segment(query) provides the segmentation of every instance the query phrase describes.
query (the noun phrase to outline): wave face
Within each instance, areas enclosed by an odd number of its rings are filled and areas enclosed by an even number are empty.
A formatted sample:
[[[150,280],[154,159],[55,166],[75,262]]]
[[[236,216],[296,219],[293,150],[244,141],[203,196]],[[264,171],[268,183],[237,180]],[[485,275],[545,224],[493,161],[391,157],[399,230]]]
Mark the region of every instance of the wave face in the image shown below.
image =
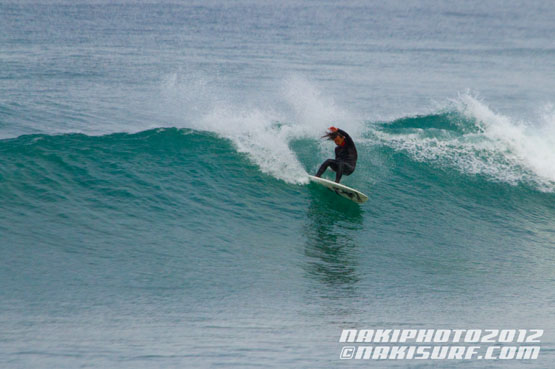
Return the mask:
[[[333,154],[333,145],[319,139],[319,131],[314,132],[309,125],[296,125],[269,120],[267,115],[255,112],[244,116],[226,115],[221,111],[207,116],[201,125],[207,130],[160,128],[134,133],[117,133],[101,136],[89,136],[82,134],[42,135],[28,135],[0,141],[0,150],[4,158],[0,167],[2,207],[8,211],[1,214],[8,223],[12,212],[34,216],[55,206],[60,215],[67,217],[81,208],[93,210],[99,219],[103,218],[102,211],[132,209],[136,217],[141,212],[145,217],[153,211],[163,218],[180,210],[189,213],[220,211],[223,217],[231,215],[243,207],[239,212],[248,218],[248,208],[270,203],[279,208],[280,203],[293,203],[310,195],[305,186],[307,173],[314,173],[322,161]],[[500,198],[500,193],[543,198],[550,203],[555,187],[555,174],[551,165],[555,150],[552,118],[546,113],[544,125],[536,126],[514,121],[493,112],[484,104],[469,95],[464,95],[453,101],[453,106],[434,114],[403,118],[388,122],[367,123],[358,127],[352,132],[360,154],[356,174],[344,178],[343,182],[370,194],[374,202],[384,201],[378,196],[372,196],[377,184],[383,191],[391,191],[393,186],[412,188],[425,199],[433,195],[431,189],[459,193],[465,198],[480,193],[481,197]],[[304,207],[292,205],[297,211]]]

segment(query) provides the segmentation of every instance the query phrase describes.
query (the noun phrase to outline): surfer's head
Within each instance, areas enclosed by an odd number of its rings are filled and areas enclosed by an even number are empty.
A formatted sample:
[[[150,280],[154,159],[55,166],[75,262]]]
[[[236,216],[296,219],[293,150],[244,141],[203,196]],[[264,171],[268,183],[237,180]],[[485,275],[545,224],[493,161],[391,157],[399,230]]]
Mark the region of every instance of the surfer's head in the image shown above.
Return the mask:
[[[343,146],[345,142],[345,140],[343,136],[339,135],[337,135],[334,140],[335,144],[339,146]]]
[[[335,145],[341,146],[345,143],[345,139],[344,138],[338,131],[338,129],[332,126],[328,130],[328,132],[321,138],[327,138],[328,140],[332,140],[337,144]]]

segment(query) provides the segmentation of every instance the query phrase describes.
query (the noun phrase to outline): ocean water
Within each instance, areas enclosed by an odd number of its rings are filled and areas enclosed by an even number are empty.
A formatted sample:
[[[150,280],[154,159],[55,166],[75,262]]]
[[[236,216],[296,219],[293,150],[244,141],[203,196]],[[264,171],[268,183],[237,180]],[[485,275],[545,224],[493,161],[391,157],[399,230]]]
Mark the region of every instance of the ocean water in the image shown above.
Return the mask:
[[[555,358],[555,17],[552,1],[341,1],[189,1],[170,3],[155,1],[19,1],[0,1],[0,367],[7,368],[203,368],[207,367],[306,368],[380,367],[417,368],[549,368]],[[538,360],[339,360],[341,330],[346,329],[544,329]],[[341,181],[369,195],[368,202],[359,206],[307,181],[325,159],[333,156],[333,144],[319,139],[331,124],[350,132],[360,153],[356,172]]]

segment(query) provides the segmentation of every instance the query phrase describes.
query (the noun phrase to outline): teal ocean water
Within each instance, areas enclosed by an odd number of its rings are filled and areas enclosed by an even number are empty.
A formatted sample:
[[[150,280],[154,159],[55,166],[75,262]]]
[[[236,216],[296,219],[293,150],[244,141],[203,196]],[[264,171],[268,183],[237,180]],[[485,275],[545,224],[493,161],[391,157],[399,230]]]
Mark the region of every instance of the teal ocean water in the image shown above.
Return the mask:
[[[555,7],[549,2],[391,2],[383,5],[363,2],[194,2],[179,4],[132,2],[77,4],[58,2],[1,3],[0,10],[0,365],[4,368],[161,368],[250,367],[281,368],[404,367],[489,368],[549,367],[555,356],[555,110],[555,46],[553,42]],[[339,359],[341,330],[351,329],[544,329],[538,360],[355,361]],[[331,124],[350,132],[360,155],[356,172],[341,181],[369,195],[368,202],[360,206],[306,180],[333,152],[333,144],[319,139]]]

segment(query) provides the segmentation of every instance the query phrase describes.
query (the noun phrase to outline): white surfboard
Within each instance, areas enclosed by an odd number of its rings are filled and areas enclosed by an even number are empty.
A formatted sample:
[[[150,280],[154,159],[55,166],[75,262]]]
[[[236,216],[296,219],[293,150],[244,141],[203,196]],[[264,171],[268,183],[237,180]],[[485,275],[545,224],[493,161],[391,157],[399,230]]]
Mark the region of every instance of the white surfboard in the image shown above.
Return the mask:
[[[361,192],[347,186],[326,179],[313,176],[309,175],[309,180],[322,185],[333,191],[337,194],[358,203],[363,203],[368,200],[368,196],[367,196]]]

